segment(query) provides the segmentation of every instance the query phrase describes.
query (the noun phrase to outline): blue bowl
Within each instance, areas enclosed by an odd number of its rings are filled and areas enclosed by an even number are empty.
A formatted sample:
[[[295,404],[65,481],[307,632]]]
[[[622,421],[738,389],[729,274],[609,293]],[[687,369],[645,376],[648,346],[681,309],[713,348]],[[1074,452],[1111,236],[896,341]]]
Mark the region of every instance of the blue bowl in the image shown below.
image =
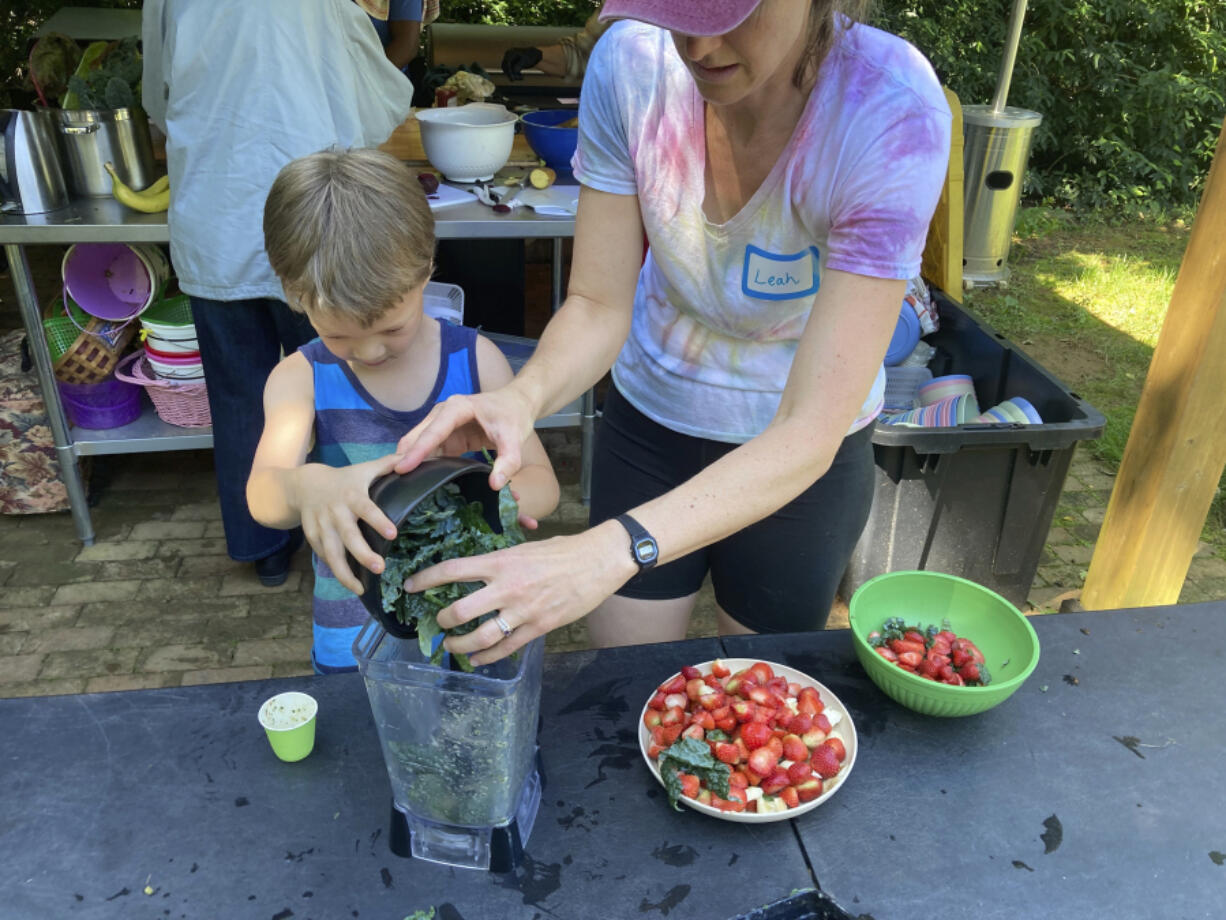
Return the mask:
[[[526,113],[520,117],[524,136],[531,149],[552,169],[560,175],[571,173],[571,159],[576,151],[578,128],[557,126],[577,116],[577,111],[572,109],[549,109]]]

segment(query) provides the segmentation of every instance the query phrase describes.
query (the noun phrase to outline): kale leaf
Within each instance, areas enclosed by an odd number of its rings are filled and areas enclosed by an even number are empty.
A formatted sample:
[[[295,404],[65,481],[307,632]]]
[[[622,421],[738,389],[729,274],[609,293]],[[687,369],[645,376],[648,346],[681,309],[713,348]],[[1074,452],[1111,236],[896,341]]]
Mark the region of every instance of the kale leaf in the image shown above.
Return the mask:
[[[518,507],[507,485],[499,492],[499,515],[502,532],[497,534],[485,519],[481,503],[465,501],[457,484],[448,483],[423,500],[400,526],[399,535],[389,548],[381,581],[383,610],[394,614],[399,622],[416,627],[421,651],[435,664],[441,664],[444,653],[441,644],[434,650],[434,639],[443,632],[436,621],[438,612],[452,603],[482,587],[482,582],[456,582],[409,594],[404,592],[403,583],[410,575],[448,559],[483,554],[524,542],[525,537],[518,521]],[[490,613],[444,632],[449,635],[461,635],[472,631],[494,613]],[[457,663],[465,670],[472,670],[466,655],[456,654]]]
[[[674,809],[680,811],[677,801],[681,794],[680,773],[689,773],[697,776],[713,794],[726,798],[729,794],[729,778],[732,771],[727,764],[717,761],[712,754],[709,746],[703,741],[683,736],[658,755],[657,766],[663,779],[670,804]]]

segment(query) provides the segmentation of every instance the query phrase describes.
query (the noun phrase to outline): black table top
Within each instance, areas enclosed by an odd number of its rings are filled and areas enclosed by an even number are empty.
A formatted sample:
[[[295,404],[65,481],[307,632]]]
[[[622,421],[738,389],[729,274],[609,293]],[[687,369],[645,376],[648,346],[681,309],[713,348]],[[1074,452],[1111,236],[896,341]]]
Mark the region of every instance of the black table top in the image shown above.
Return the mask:
[[[540,742],[546,786],[523,864],[502,876],[397,858],[387,847],[390,789],[362,680],[351,675],[0,702],[4,811],[0,823],[0,918],[402,918],[433,906],[440,920],[499,918],[730,918],[817,884],[851,913],[873,918],[1219,917],[1226,899],[1225,771],[1220,766],[1226,723],[1214,688],[1226,645],[1226,603],[1033,618],[1043,649],[1037,671],[1009,701],[979,716],[946,720],[916,716],[882,695],[859,668],[846,631],[705,640],[546,657]],[[782,662],[813,675],[849,706],[861,744],[854,771],[826,804],[794,821],[748,826],[672,810],[638,752],[639,709],[656,684],[683,665],[723,655]],[[316,749],[296,765],[276,761],[254,716],[262,699],[284,689],[303,689],[321,702]]]

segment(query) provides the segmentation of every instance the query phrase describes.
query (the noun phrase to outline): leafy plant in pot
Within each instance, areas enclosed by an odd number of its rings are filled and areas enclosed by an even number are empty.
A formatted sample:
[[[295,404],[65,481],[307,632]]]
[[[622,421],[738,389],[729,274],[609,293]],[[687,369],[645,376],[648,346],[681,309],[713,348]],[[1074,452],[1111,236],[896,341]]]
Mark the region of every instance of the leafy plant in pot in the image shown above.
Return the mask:
[[[439,665],[445,652],[437,641],[444,631],[438,626],[437,615],[444,607],[482,587],[480,582],[451,583],[414,594],[404,592],[403,585],[408,576],[447,559],[482,554],[524,542],[525,537],[518,521],[518,507],[507,485],[498,493],[488,487],[489,463],[463,458],[439,458],[426,461],[406,474],[389,474],[373,482],[369,497],[397,526],[398,536],[390,541],[361,521],[360,532],[374,551],[386,559],[382,575],[372,573],[349,556],[348,563],[361,580],[364,588],[361,598],[365,607],[390,635],[403,639],[416,637],[423,654]],[[446,631],[447,635],[461,635],[477,628],[492,613]],[[463,670],[472,670],[466,656],[456,654],[451,660]]]

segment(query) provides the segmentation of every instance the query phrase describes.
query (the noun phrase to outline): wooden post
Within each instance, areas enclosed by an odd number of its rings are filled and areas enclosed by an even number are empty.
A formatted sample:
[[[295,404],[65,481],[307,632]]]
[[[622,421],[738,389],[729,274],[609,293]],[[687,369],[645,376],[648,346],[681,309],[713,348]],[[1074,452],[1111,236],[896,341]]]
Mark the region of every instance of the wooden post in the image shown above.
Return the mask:
[[[1087,610],[1173,604],[1178,599],[1226,459],[1226,127],[1225,123],[1141,397],[1080,601]]]
[[[945,87],[944,92],[952,113],[950,157],[947,174],[938,204],[931,222],[922,261],[921,276],[960,304],[962,300],[963,233],[964,229],[964,164],[963,160],[964,134],[961,105],[957,95]]]

